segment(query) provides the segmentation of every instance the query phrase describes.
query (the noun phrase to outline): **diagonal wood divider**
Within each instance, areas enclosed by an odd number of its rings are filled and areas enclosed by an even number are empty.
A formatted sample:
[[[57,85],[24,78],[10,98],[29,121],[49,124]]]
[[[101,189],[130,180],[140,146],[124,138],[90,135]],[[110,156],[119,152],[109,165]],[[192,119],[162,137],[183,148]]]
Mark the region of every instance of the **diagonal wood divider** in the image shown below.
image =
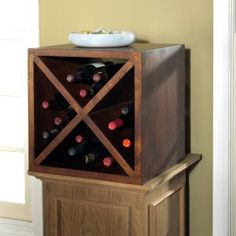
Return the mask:
[[[83,111],[88,114],[107,94],[125,75],[134,65],[129,59],[106,84],[94,97],[94,98],[89,101],[87,105],[83,108]]]
[[[41,164],[54,149],[61,143],[64,139],[78,124],[81,120],[82,118],[78,113],[66,126],[49,144],[48,145],[37,157],[35,160],[34,160],[37,165]]]
[[[85,122],[94,132],[107,149],[112,155],[114,158],[124,170],[125,171],[127,175],[132,176],[134,175],[134,172],[127,162],[124,159],[114,146],[111,143],[107,138],[101,131],[98,127],[93,121],[90,117],[87,116],[83,118]]]
[[[56,88],[65,98],[78,114],[74,119],[72,119],[62,131],[57,135],[41,153],[35,158],[34,162],[38,165],[42,163],[47,157],[63,140],[76,126],[80,121],[81,121],[82,117],[81,113],[82,109],[77,102],[64,87],[54,75],[50,70],[39,57],[35,56],[34,61],[36,64]]]
[[[34,160],[35,164],[40,165],[47,157],[64,139],[77,125],[83,119],[90,128],[98,136],[100,140],[112,155],[118,157],[116,158],[114,157],[122,168],[123,168],[127,175],[132,176],[134,175],[134,172],[127,162],[123,158],[120,154],[101,131],[95,124],[87,115],[103,98],[124,76],[134,65],[129,59],[110,80],[106,84],[88,103],[83,109],[77,102],[54,75],[51,71],[39,57],[35,55],[34,60],[36,64],[46,76],[55,87],[65,98],[68,102],[78,114],[69,122],[66,126],[49,144]]]
[[[35,56],[34,59],[34,61],[41,70],[55,87],[65,98],[68,102],[73,108],[77,113],[80,113],[82,109],[77,102],[70,94],[66,89],[54,75],[51,71],[45,64],[38,56]]]

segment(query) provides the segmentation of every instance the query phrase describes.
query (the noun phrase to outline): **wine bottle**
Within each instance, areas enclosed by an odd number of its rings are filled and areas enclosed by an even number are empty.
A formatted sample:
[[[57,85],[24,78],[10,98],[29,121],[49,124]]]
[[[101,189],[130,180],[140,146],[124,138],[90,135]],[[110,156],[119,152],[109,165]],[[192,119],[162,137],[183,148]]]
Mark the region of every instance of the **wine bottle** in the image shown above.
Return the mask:
[[[73,146],[68,149],[68,155],[72,157],[75,156],[81,155],[84,154],[84,153],[86,149],[86,142],[82,142],[82,143],[77,144]]]
[[[76,143],[82,143],[84,139],[82,135],[78,134],[75,136],[75,139]]]
[[[131,117],[134,116],[134,103],[133,102],[129,104],[122,107],[121,109],[121,113],[123,116],[130,115]]]
[[[106,63],[106,62],[102,63],[95,63],[87,64],[78,69],[79,70],[72,74],[69,74],[66,78],[67,81],[71,83],[88,83],[88,84],[92,82],[92,78],[94,73],[99,69],[106,67],[106,64],[110,64],[110,62]]]
[[[106,167],[110,167],[114,162],[115,164],[115,159],[111,156],[107,156],[109,157],[105,157],[103,160],[103,165]]]
[[[90,87],[81,89],[79,92],[80,97],[91,97],[95,95],[103,86],[104,84],[102,82],[99,82],[91,84],[91,86]]]
[[[112,76],[124,65],[123,63],[111,64],[113,63],[109,64],[105,67],[101,68],[98,69],[94,74],[92,78],[94,82],[101,82],[101,81],[105,83],[110,79],[112,78]]]
[[[85,135],[85,136],[79,133],[75,137],[75,141],[77,144],[68,149],[68,153],[70,156],[81,155],[85,152],[87,147],[92,148],[98,150],[102,150],[102,146],[100,142],[98,141],[97,137],[89,137]]]
[[[96,73],[95,73],[92,78],[94,82],[107,81],[108,79],[107,73],[103,72],[104,71],[100,71]]]
[[[61,129],[74,117],[76,113],[75,112],[73,109],[68,109],[65,111],[67,116],[64,115],[63,118],[59,116],[54,117],[53,122],[55,126]]]
[[[59,127],[60,125],[60,127],[63,126],[63,121],[61,117],[57,116],[56,118],[55,116],[53,123],[54,121],[54,125]]]
[[[132,103],[127,106],[123,106],[121,109],[121,110],[120,114],[118,118],[113,120],[108,123],[108,129],[113,130],[115,130],[119,128],[124,126],[124,125],[128,126],[128,127],[133,125],[134,121],[134,112],[133,103]]]
[[[53,121],[54,125],[57,129],[61,130],[65,127],[68,122],[68,119],[66,119],[66,120],[60,117],[61,116],[55,116]]]
[[[59,129],[55,128],[52,129],[48,131],[43,131],[42,134],[42,138],[46,140],[50,138],[56,134],[59,133]]]
[[[84,126],[85,127],[81,126],[83,128],[80,128],[77,132],[74,137],[74,141],[77,143],[81,143],[86,141],[88,145],[92,145],[94,147],[92,148],[99,146],[100,148],[101,144],[96,136],[90,131],[89,131],[88,127]]]
[[[115,130],[123,126],[124,125],[124,121],[122,119],[118,118],[119,119],[115,119],[109,122],[108,124],[108,128],[111,130]]]
[[[88,164],[99,161],[99,159],[100,161],[102,157],[102,153],[95,151],[91,151],[93,152],[90,152],[83,157],[84,162],[87,164]]]
[[[70,107],[67,107],[65,111],[68,117],[71,119],[77,114],[75,111],[72,107],[73,106],[68,106]]]
[[[125,148],[130,148],[131,147],[133,143],[133,139],[131,138],[126,138],[122,140],[122,146]]]
[[[41,106],[44,109],[49,109],[58,111],[60,110],[64,110],[68,108],[69,107],[69,103],[66,100],[61,94],[57,93],[52,99],[42,101]]]

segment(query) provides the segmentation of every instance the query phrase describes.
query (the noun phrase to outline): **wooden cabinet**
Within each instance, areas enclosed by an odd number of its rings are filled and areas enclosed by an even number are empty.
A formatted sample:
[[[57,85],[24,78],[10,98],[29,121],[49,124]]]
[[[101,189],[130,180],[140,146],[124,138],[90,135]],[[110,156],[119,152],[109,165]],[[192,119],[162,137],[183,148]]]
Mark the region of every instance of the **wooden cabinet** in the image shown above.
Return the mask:
[[[137,185],[110,182],[98,180],[84,179],[72,177],[40,173],[35,175],[43,181],[44,203],[44,236],[129,236],[185,236],[186,218],[185,183],[189,167],[194,165],[200,159],[199,155],[190,154],[182,161],[141,186]]]
[[[80,48],[70,45],[54,46],[29,50],[29,169],[28,173],[41,179],[43,183],[44,199],[44,236],[166,236],[185,236],[185,188],[186,170],[200,159],[200,155],[185,154],[185,53],[183,45],[134,44],[130,47],[118,48]],[[73,74],[83,67],[92,63],[104,63],[109,61],[113,65],[120,65],[112,73],[93,96],[81,96],[81,91],[90,88],[92,82],[72,83],[68,82],[68,75]],[[121,108],[133,105],[133,113],[130,124],[114,131],[109,128],[109,122],[121,117]],[[110,167],[104,166],[102,158],[90,164],[86,164],[84,158],[89,152],[101,152],[113,158],[114,162]],[[85,140],[86,145],[80,155],[71,156],[70,148],[76,146],[78,136]],[[131,146],[127,148],[121,145],[122,141],[126,137],[131,137]],[[63,103],[55,109],[50,109],[53,101]],[[60,125],[56,124],[59,118]]]
[[[84,178],[103,180],[141,185],[148,181],[185,158],[185,89],[184,66],[184,45],[134,44],[130,47],[118,48],[80,48],[70,45],[54,46],[29,50],[29,170],[31,174],[43,173]],[[110,61],[116,64],[120,63],[122,65],[94,96],[83,98],[79,95],[79,91],[88,85],[82,83],[69,83],[66,79],[67,75],[75,72],[83,66],[93,62],[103,62]],[[110,168],[105,168],[101,161],[89,165],[85,165],[81,156],[74,158],[68,157],[68,149],[75,144],[74,138],[78,132],[84,132],[97,138],[99,143],[108,154],[114,158],[115,162]],[[133,127],[121,129],[112,133],[107,127],[108,122],[119,117],[121,107],[130,103],[134,103]],[[64,99],[71,111],[68,115],[68,109],[58,111],[42,108],[42,102],[58,95]],[[126,149],[121,146],[121,140],[131,134],[133,138],[133,144],[130,149]],[[63,121],[63,127],[53,134],[53,120],[59,116]],[[42,138],[42,132],[51,131],[51,138],[47,139]],[[128,214],[128,210],[126,208],[119,210],[121,215]],[[89,146],[90,150],[94,149],[94,145]]]

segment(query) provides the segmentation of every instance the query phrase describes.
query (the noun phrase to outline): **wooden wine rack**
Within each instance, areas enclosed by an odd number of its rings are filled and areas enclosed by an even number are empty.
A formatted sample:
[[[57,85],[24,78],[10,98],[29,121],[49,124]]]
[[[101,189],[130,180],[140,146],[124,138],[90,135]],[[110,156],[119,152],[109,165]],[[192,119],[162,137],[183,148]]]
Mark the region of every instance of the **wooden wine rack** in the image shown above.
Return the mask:
[[[29,173],[33,175],[39,173],[45,173],[54,175],[80,177],[135,184],[141,185],[185,158],[185,93],[184,62],[184,45],[160,45],[143,43],[121,48],[80,48],[70,45],[64,45],[29,49]],[[95,96],[89,99],[83,99],[78,96],[78,91],[82,85],[68,83],[65,78],[69,74],[74,72],[82,65],[99,61],[112,61],[116,63],[123,63],[123,65],[117,72],[102,88]],[[115,158],[116,163],[107,168],[99,162],[89,165],[84,165],[80,158],[69,158],[66,154],[68,147],[72,146],[73,140],[76,130],[84,130],[85,128],[99,139],[102,145]],[[44,129],[50,129],[53,119],[59,112],[41,109],[41,102],[45,99],[50,99],[57,91],[63,96],[74,110],[74,115],[66,120],[66,125],[52,140],[46,141],[42,139],[41,134]],[[129,150],[123,150],[119,144],[118,140],[125,135],[130,133],[130,130],[122,129],[112,133],[106,128],[109,121],[118,117],[120,109],[124,104],[134,101],[134,146]],[[62,111],[59,116],[66,117]]]

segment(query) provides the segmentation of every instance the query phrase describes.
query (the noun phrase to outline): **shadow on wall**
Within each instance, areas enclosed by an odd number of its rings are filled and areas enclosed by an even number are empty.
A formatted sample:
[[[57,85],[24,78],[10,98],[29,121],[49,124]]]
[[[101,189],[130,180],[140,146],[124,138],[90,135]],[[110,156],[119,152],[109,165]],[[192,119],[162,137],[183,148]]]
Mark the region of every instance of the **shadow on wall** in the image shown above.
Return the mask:
[[[191,67],[190,69],[191,61],[191,50],[186,48],[185,53],[185,102],[185,138],[186,136],[185,143],[186,154],[191,152],[191,121],[190,117],[191,113],[191,92],[190,94],[191,86]],[[189,189],[189,178],[186,178],[186,205],[185,209],[186,219],[186,226],[185,231],[187,236],[190,235],[190,215],[189,208],[190,204]],[[189,172],[195,167],[191,167],[188,171]]]
[[[191,139],[190,141],[191,135],[189,134],[191,134],[190,130],[191,124],[190,116],[191,110],[191,98],[190,94],[191,84],[190,75],[191,77],[190,68],[191,63],[190,59],[191,57],[191,53],[190,49],[185,49],[185,128],[185,138],[186,142],[185,146],[186,150],[186,153],[190,153],[191,151]]]

